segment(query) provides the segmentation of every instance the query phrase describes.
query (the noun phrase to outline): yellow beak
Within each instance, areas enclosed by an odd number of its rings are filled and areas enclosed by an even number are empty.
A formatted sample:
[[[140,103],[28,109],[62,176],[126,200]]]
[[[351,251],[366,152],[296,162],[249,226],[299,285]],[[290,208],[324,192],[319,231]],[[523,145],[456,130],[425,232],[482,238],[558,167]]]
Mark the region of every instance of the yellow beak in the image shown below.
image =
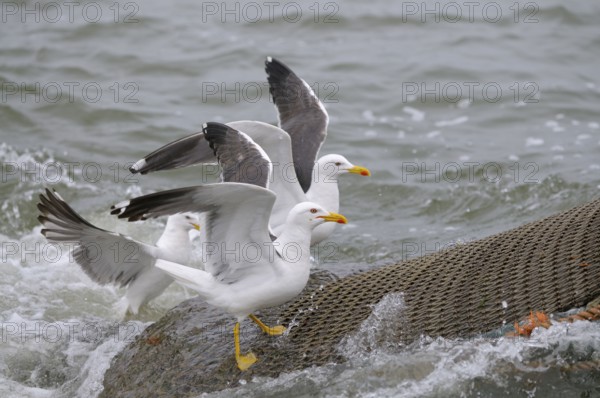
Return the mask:
[[[364,176],[370,176],[371,174],[369,170],[367,168],[359,166],[353,166],[352,168],[348,169],[349,174],[350,173],[357,174]]]
[[[195,229],[199,231],[200,231],[200,225],[195,223],[190,223],[193,227]]]
[[[342,224],[347,224],[348,220],[343,215],[336,213],[332,213],[331,211],[328,215],[324,216],[317,216],[317,218],[321,218],[328,222],[336,222]]]

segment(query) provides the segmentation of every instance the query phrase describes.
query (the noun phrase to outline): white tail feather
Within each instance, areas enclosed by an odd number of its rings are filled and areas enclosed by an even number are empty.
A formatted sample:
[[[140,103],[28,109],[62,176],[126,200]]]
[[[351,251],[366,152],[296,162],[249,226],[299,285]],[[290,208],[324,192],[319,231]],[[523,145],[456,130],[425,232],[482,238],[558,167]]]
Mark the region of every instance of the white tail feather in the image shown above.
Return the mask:
[[[213,276],[208,272],[168,261],[164,260],[156,262],[156,267],[160,269],[184,286],[194,290],[206,297],[207,293],[211,291],[211,286],[214,281]]]

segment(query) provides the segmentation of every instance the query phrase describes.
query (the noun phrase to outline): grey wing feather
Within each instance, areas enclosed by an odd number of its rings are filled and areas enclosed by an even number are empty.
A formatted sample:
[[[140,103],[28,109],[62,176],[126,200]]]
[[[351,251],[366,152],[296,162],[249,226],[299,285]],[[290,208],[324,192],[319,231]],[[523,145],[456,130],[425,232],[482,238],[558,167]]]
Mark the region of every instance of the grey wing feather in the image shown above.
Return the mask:
[[[215,183],[174,189],[152,193],[121,202],[111,207],[111,214],[116,215],[120,218],[125,218],[129,221],[135,221],[186,212],[216,212],[223,209],[235,210],[248,204],[250,199],[257,199],[265,202],[258,207],[270,211],[275,199],[275,194],[266,189],[243,183]],[[268,218],[264,223],[266,228],[268,224]],[[247,213],[250,217],[253,213]]]
[[[100,284],[112,283],[121,286],[125,286],[132,282],[142,270],[153,264],[158,251],[156,247],[144,244],[125,236],[98,228],[84,219],[76,212],[56,193],[46,189],[45,195],[40,195],[40,202],[37,207],[42,214],[37,217],[44,227],[41,232],[50,242],[74,243],[73,259],[91,279]]]
[[[130,172],[134,174],[138,173],[145,174],[156,171],[167,170],[195,165],[197,164],[214,162],[215,158],[213,152],[204,138],[204,134],[200,132],[182,138],[169,143],[147,155],[143,158],[137,161],[134,165],[129,168]]]
[[[120,218],[126,218],[130,221],[137,221],[142,220],[191,211],[194,207],[193,200],[193,196],[198,187],[186,187],[182,188],[156,192],[131,199],[111,206],[111,214],[116,215]],[[208,203],[200,203],[197,212],[206,212],[215,209]]]
[[[263,150],[247,135],[229,126],[220,123],[210,122],[205,125],[203,130],[206,139],[210,144],[223,170],[223,181],[228,182],[238,182],[256,185],[264,188],[268,188],[271,171],[271,163],[269,158]]]
[[[328,115],[321,102],[307,83],[296,75],[288,66],[273,58],[269,57],[265,63],[271,95],[278,111],[280,128],[290,134],[292,141],[293,160],[298,180],[304,192],[309,190],[312,177],[312,172],[319,150],[326,137],[328,122]]]
[[[268,226],[270,213],[275,201],[275,194],[267,189],[253,185],[241,183],[216,183],[157,192],[132,199],[113,206],[111,213],[132,221],[190,211],[202,213],[207,212],[203,227],[206,233],[205,269],[223,281],[236,281],[250,268],[258,265],[228,256],[226,250],[240,246],[257,245],[262,250],[266,250],[272,242]],[[264,253],[262,258],[268,258],[269,254]]]
[[[269,182],[269,189],[276,193],[277,197],[271,213],[270,224],[274,231],[278,230],[285,222],[289,213],[293,206],[307,200],[306,196],[301,187],[297,182],[293,161],[291,138],[288,133],[277,127],[266,123],[255,121],[237,121],[228,123],[227,125],[250,136],[268,155],[271,161],[272,170]]]

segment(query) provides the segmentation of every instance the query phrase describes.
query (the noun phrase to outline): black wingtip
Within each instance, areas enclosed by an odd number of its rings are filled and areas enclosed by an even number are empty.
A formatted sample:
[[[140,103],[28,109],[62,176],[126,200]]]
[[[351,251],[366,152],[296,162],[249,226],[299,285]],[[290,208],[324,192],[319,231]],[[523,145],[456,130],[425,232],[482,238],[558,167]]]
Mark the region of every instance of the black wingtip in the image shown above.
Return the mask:
[[[265,70],[267,74],[270,79],[280,79],[284,78],[293,72],[289,67],[282,62],[272,57],[267,57],[265,64]]]
[[[37,204],[37,208],[42,214],[46,214],[50,211],[48,207],[55,196],[52,193],[48,188],[45,188],[45,193],[43,193],[39,194],[39,201]]]
[[[42,215],[39,215],[37,218],[38,222],[42,225],[45,226],[45,222],[49,219],[48,218]],[[43,228],[40,232],[45,238],[46,234],[47,229]]]
[[[288,100],[294,99],[301,95],[304,88],[302,81],[290,68],[280,61],[270,56],[265,63],[265,69],[267,76],[267,80],[269,87],[269,92],[276,104],[282,101],[284,97],[289,96]]]
[[[39,195],[40,202],[38,202],[36,207],[42,214],[38,215],[37,219],[39,223],[45,226],[45,222],[50,221],[46,216],[49,212],[49,210],[45,203],[49,203],[52,193],[48,188],[45,188],[45,195],[43,193]],[[46,238],[47,229],[43,228],[40,232]]]
[[[142,215],[132,215],[128,214],[130,213],[126,207],[120,208],[114,208],[114,206],[110,207],[115,209],[111,210],[111,215],[115,215],[120,219],[126,219],[130,222],[142,220],[146,220],[147,218]]]
[[[223,144],[226,140],[226,137],[229,131],[233,130],[232,128],[224,124],[216,122],[209,122],[203,125],[203,131],[205,138],[208,142],[210,147],[213,151],[214,155],[218,157],[217,152],[217,145]]]
[[[208,122],[203,129],[204,134],[206,139],[210,142],[216,139],[222,138],[227,135],[228,131],[233,130],[229,126],[220,123],[214,122]]]
[[[203,125],[203,132],[206,136],[206,134],[214,131],[227,131],[230,127],[224,124],[217,122],[208,122]]]
[[[43,202],[43,201],[45,198],[47,201],[47,197],[51,195],[50,194],[48,188],[45,188],[44,193],[40,193],[39,196],[39,200]]]

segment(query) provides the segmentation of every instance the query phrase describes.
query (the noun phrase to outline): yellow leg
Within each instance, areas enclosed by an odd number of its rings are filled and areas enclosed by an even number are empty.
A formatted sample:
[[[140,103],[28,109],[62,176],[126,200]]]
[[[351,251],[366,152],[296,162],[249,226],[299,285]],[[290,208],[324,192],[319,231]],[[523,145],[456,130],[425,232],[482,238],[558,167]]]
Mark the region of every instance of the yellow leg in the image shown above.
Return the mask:
[[[243,371],[247,370],[249,367],[257,361],[257,359],[254,354],[250,352],[246,355],[241,355],[239,336],[239,331],[240,325],[238,321],[234,327],[234,333],[235,353],[237,365],[240,370]]]
[[[271,336],[275,336],[282,335],[286,330],[285,326],[279,325],[270,327],[266,325],[255,316],[251,313],[248,317],[252,320],[260,327],[262,331]]]

